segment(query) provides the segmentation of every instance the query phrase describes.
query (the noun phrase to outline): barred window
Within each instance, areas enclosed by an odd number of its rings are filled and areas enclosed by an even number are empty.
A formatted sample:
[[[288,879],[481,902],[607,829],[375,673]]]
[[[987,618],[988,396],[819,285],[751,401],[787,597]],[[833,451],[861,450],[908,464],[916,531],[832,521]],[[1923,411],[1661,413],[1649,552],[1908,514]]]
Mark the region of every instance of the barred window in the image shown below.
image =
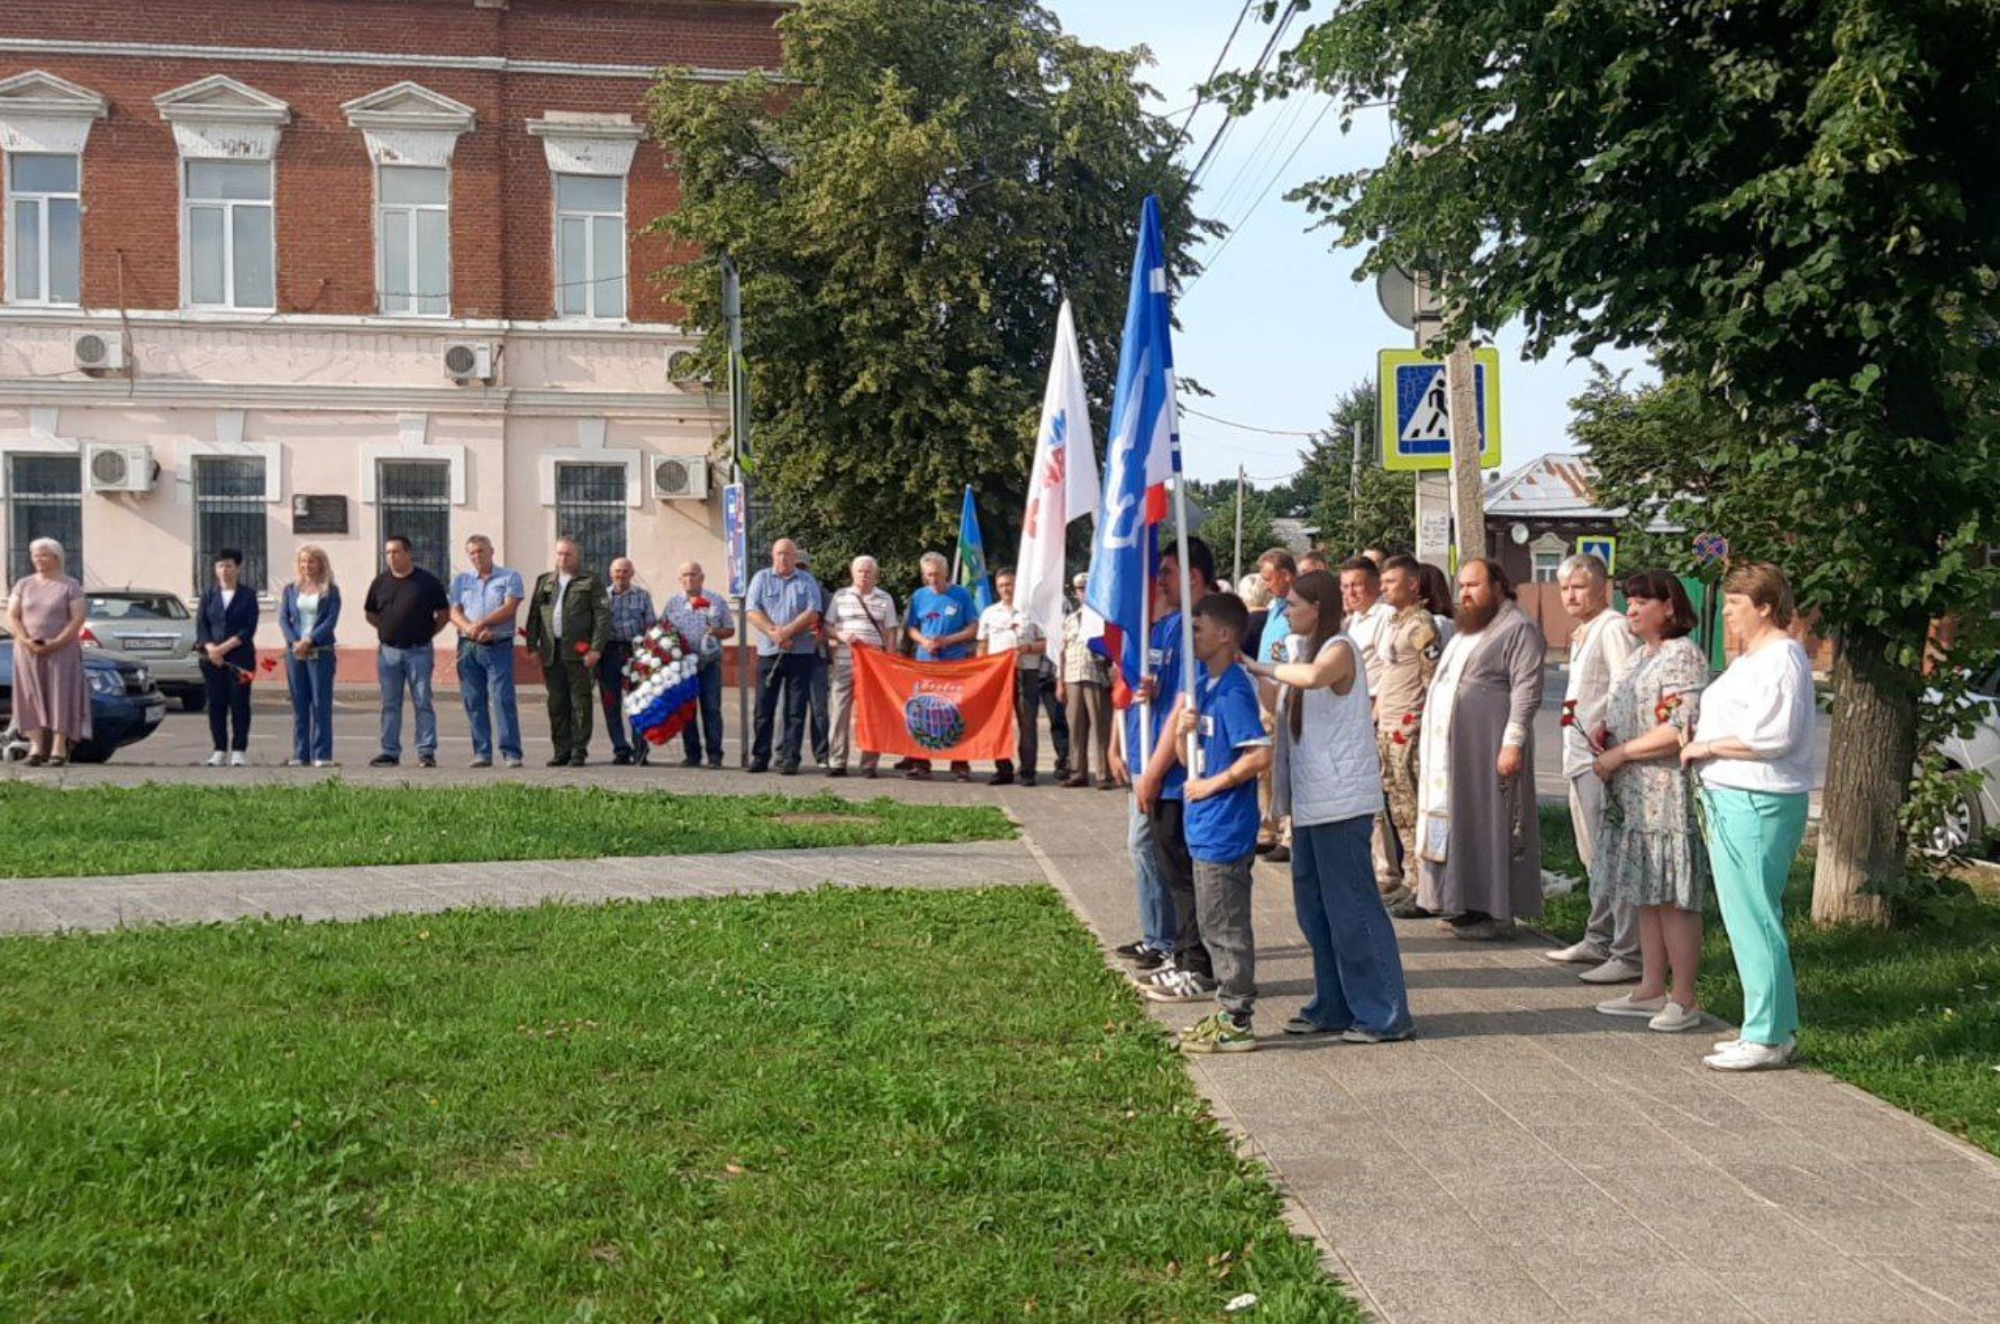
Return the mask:
[[[398,536],[409,540],[415,564],[448,583],[451,574],[450,489],[450,465],[448,461],[385,459],[377,461],[377,516],[381,541]],[[387,569],[384,559],[377,569]]]
[[[579,544],[583,569],[608,581],[610,561],[627,554],[627,470],[622,464],[564,464],[556,468],[556,520],[558,536],[572,537]]]
[[[28,546],[37,538],[53,538],[64,548],[66,573],[81,582],[83,575],[82,462],[76,454],[16,454],[8,456],[8,521],[9,533],[7,575],[10,584],[33,572]]]
[[[235,548],[244,554],[240,583],[260,594],[268,591],[268,523],[266,505],[266,461],[263,457],[195,456],[193,463],[195,523],[195,560],[192,577],[197,594],[213,581],[213,562],[224,548]]]

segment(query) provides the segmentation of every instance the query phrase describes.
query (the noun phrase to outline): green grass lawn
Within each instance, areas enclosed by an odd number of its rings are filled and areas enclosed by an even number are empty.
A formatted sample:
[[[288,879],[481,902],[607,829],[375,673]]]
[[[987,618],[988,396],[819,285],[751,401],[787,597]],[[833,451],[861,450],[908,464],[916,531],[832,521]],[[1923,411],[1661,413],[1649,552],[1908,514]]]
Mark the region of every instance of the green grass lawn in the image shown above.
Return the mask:
[[[15,877],[118,875],[149,872],[329,867],[710,853],[824,846],[956,842],[1012,838],[1016,830],[996,806],[919,806],[883,798],[861,803],[827,795],[805,797],[698,795],[529,786],[505,782],[474,788],[361,787],[332,780],[304,787],[99,786],[69,790],[18,783],[0,783],[0,840],[12,843],[6,873]]]
[[[1812,856],[1803,852],[1792,872],[1785,906],[1802,1016],[1801,1059],[2000,1155],[2000,938],[2000,902],[1988,897],[1959,911],[1952,924],[1909,925],[1886,930],[1849,927],[1823,930],[1810,922]],[[1711,896],[1699,996],[1706,1009],[1735,1023],[1741,1019],[1742,996],[1727,938]],[[1555,871],[1581,875],[1566,810],[1543,809],[1546,864]],[[1568,942],[1581,935],[1588,913],[1588,899],[1580,893],[1550,901],[1545,927]]]
[[[869,891],[388,918],[348,925],[266,923],[0,940],[0,1319],[764,1320],[1216,1320],[1236,1293],[1258,1293],[1257,1320],[1356,1320],[1359,1314],[1280,1221],[1280,1197],[1215,1126],[1159,1030],[1052,891],[1038,887],[947,893]]]

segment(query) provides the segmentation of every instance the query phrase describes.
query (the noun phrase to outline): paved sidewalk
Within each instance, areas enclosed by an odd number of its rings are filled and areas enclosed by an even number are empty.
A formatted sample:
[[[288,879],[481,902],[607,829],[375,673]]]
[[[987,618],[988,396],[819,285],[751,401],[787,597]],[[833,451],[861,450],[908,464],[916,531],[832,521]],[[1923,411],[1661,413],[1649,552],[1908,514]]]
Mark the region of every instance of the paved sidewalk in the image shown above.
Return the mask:
[[[0,933],[100,930],[146,923],[199,923],[266,916],[325,920],[351,920],[392,913],[431,913],[474,906],[529,907],[548,901],[579,903],[803,890],[830,885],[953,888],[1039,881],[1039,871],[1023,842],[1003,841],[935,845],[852,847],[681,856],[214,873],[155,874],[124,877],[27,880],[0,884]]]
[[[1198,1087],[1291,1194],[1293,1223],[1327,1248],[1329,1263],[1385,1321],[1862,1321],[2000,1320],[2000,1162],[1868,1096],[1809,1070],[1731,1077],[1702,1071],[1698,1059],[1721,1032],[1666,1037],[1594,1014],[1592,992],[1534,955],[1533,947],[1470,946],[1405,923],[1402,942],[1422,1038],[1381,1047],[1285,1043],[1276,1028],[1305,1000],[1311,965],[1292,917],[1288,869],[1259,865],[1257,910],[1264,1047],[1254,1054],[1189,1061]],[[841,883],[963,885],[1048,878],[1108,945],[1132,937],[1133,903],[1122,794],[918,783],[589,768],[559,780],[638,789],[890,796],[919,803],[1002,803],[1026,826],[1027,842],[526,865],[468,865],[278,874],[0,883],[0,930],[269,913],[331,917],[478,903],[531,904],[546,897],[678,896]],[[355,782],[551,781],[544,775],[348,771]],[[137,780],[164,770],[68,770],[67,782]],[[1163,1023],[1186,1024],[1199,1008],[1156,1008]],[[215,780],[199,770],[165,770],[166,780]],[[317,780],[317,774],[272,771],[258,780]]]

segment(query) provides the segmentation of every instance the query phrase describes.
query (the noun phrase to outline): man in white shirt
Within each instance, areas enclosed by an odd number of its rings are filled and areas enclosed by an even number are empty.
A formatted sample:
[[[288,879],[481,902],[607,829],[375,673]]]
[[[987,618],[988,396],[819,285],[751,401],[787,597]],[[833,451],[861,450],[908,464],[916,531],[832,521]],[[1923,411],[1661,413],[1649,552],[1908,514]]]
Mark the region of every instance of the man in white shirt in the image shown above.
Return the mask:
[[[1043,631],[1030,614],[1016,610],[1013,601],[1015,574],[1010,570],[1001,570],[993,576],[997,601],[980,614],[977,632],[979,657],[1011,651],[1016,659],[1017,748],[1020,762],[1019,785],[1033,787],[1037,782],[1040,667],[1047,646]],[[990,785],[1011,785],[1017,780],[1014,760],[999,760]]]
[[[1588,875],[1592,870],[1604,811],[1605,783],[1593,772],[1597,734],[1605,725],[1611,684],[1639,644],[1623,614],[1610,609],[1610,587],[1606,564],[1595,555],[1581,554],[1566,558],[1557,571],[1564,610],[1573,620],[1562,722],[1562,761],[1578,854]],[[1574,945],[1542,953],[1553,962],[1589,965],[1579,978],[1594,985],[1633,982],[1641,976],[1636,908],[1611,904],[1593,878],[1590,888],[1592,908],[1584,938]]]
[[[854,711],[854,650],[865,647],[894,653],[898,619],[894,597],[878,587],[879,569],[875,559],[865,555],[854,558],[850,566],[851,584],[831,594],[827,616],[827,631],[830,653],[830,760],[827,776],[846,777]],[[872,779],[878,775],[879,752],[864,749],[859,753],[862,776]]]

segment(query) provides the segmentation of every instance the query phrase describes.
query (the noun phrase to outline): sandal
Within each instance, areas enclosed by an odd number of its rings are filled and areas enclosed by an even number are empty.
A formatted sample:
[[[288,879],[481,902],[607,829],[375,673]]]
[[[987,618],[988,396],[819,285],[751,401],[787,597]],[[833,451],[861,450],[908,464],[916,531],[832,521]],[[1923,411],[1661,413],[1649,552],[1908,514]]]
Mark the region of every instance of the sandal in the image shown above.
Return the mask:
[[[62,755],[50,754],[46,760],[46,765],[53,767],[61,767],[66,765],[67,761],[67,755]]]
[[[33,767],[43,766],[49,761],[48,756],[40,753],[30,753],[25,760],[26,766]]]

